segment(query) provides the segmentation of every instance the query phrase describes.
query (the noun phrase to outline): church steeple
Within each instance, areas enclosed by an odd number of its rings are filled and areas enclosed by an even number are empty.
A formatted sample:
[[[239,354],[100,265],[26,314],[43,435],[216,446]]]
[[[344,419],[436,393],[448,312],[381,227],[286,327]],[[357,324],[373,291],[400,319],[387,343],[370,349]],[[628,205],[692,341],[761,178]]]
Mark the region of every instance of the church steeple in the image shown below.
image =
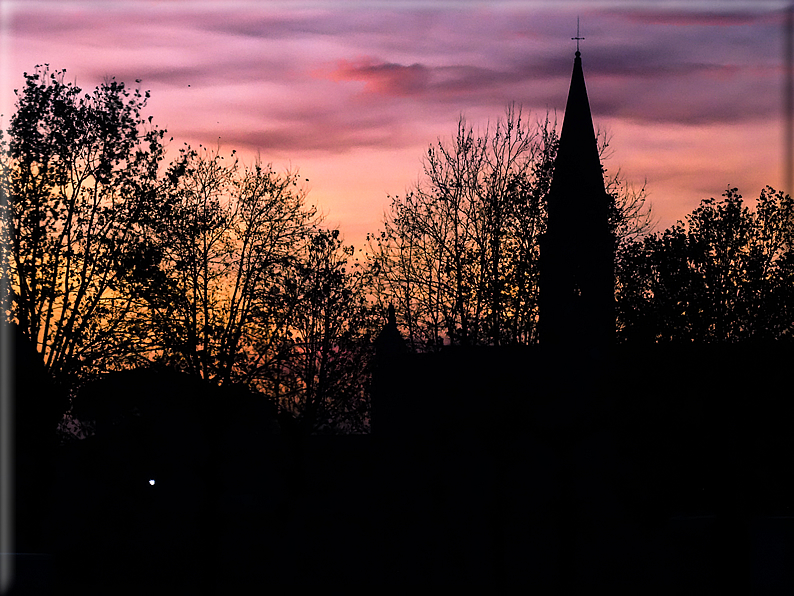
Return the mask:
[[[614,334],[614,238],[609,226],[609,210],[611,198],[606,194],[582,66],[581,54],[577,49],[551,186],[547,200],[548,221],[546,233],[541,242],[541,283],[540,340],[544,345],[596,347],[609,344]]]

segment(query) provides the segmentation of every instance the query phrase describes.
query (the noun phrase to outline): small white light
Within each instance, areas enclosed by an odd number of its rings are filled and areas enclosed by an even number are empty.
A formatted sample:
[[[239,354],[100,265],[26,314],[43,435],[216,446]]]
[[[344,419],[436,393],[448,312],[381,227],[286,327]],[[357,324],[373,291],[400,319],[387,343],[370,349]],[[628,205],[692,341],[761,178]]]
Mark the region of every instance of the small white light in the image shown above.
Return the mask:
[[[149,482],[149,484],[153,486],[154,484],[155,486],[155,481],[154,479],[150,479]]]

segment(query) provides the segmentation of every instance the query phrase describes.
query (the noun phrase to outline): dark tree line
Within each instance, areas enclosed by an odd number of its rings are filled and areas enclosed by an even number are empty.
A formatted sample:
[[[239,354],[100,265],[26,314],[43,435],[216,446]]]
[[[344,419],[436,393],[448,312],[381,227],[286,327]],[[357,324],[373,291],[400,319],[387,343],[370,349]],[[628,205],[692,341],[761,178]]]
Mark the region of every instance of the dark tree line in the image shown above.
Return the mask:
[[[533,123],[511,106],[504,117],[484,130],[476,131],[461,118],[452,142],[440,140],[428,149],[421,180],[403,197],[393,197],[382,230],[369,238],[375,297],[383,306],[394,303],[401,330],[415,350],[434,350],[443,345],[505,345],[538,343],[540,243],[546,224],[546,199],[553,173],[558,141],[556,123],[547,118]],[[789,339],[794,329],[794,207],[790,196],[767,186],[754,208],[745,206],[737,189],[729,189],[719,201],[708,199],[674,227],[651,234],[654,224],[645,186],[637,188],[627,184],[619,171],[612,176],[604,170],[605,189],[612,198],[609,223],[615,236],[616,341],[623,342],[730,342]],[[599,151],[604,160],[609,144],[606,135],[598,133]]]
[[[189,373],[217,386],[244,384],[265,394],[309,431],[364,431],[368,426],[368,380],[374,335],[381,329],[388,304],[394,304],[400,329],[414,350],[434,350],[444,344],[471,345],[531,344],[538,342],[540,239],[545,230],[546,201],[559,139],[555,120],[532,121],[512,105],[497,122],[477,132],[461,117],[454,138],[429,146],[421,179],[404,197],[393,197],[381,231],[371,235],[366,263],[360,264],[337,230],[327,229],[307,198],[298,172],[279,173],[260,161],[247,165],[214,149],[183,147],[172,161],[165,162],[165,132],[143,115],[150,95],[110,79],[88,95],[45,66],[26,76],[7,130],[0,132],[4,314],[34,346],[55,381],[69,390],[106,371],[156,365]],[[610,224],[618,241],[616,260],[617,339],[624,341],[668,342],[683,341],[721,342],[789,338],[793,319],[792,200],[782,193],[767,188],[752,211],[734,188],[719,201],[707,200],[682,223],[654,235],[645,187],[635,189],[605,171],[606,190],[614,199]],[[599,134],[602,158],[609,143]]]

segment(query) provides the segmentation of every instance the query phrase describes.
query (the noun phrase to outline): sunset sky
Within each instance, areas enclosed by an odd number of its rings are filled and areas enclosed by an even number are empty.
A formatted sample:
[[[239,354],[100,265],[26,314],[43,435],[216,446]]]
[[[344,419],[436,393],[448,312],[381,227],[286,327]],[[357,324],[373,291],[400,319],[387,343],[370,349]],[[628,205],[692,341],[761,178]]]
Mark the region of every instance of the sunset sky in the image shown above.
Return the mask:
[[[480,128],[504,114],[505,105],[514,101],[538,118],[555,109],[561,124],[573,63],[577,14],[581,21],[583,67],[595,124],[611,133],[613,155],[604,163],[610,172],[620,168],[630,181],[646,182],[661,229],[673,224],[706,197],[718,197],[728,185],[737,186],[746,198],[756,198],[764,185],[783,187],[783,18],[786,2],[753,1],[677,2],[516,2],[204,1],[1,1],[0,102],[4,128],[13,109],[14,91],[38,63],[67,71],[67,79],[90,91],[107,76],[152,91],[147,113],[174,138],[167,155],[173,159],[184,142],[220,147],[224,154],[236,149],[249,164],[257,153],[280,170],[293,166],[309,179],[309,200],[327,214],[327,223],[340,227],[347,241],[361,247],[366,233],[378,229],[390,195],[402,195],[421,174],[421,159],[430,143],[453,134],[459,114]]]

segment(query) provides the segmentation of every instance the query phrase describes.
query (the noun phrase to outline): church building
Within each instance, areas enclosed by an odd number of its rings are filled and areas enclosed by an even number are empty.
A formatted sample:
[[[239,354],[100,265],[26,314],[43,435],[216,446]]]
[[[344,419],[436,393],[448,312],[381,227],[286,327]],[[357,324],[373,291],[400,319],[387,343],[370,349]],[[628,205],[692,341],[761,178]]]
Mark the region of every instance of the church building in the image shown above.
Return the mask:
[[[772,347],[679,344],[615,345],[615,238],[610,219],[614,205],[605,188],[580,54],[577,48],[553,177],[547,201],[547,229],[541,240],[539,341],[537,345],[475,347],[449,346],[435,353],[409,354],[400,336],[393,308],[378,340],[372,397],[372,440],[381,476],[381,522],[388,537],[381,559],[414,581],[434,585],[527,586],[543,593],[585,593],[593,589],[646,591],[651,585],[663,593],[750,591],[751,578],[751,515],[778,515],[794,502],[781,477],[790,478],[792,440],[782,421],[791,421],[793,405],[772,388],[788,373],[791,351]]]
[[[607,488],[589,478],[576,488],[575,469],[590,448],[602,448],[588,438],[605,417],[604,389],[611,383],[609,356],[615,329],[614,288],[614,238],[609,224],[610,198],[605,189],[580,55],[577,49],[548,202],[548,227],[541,240],[539,345],[474,347],[450,346],[437,353],[408,354],[390,307],[389,321],[376,342],[377,360],[372,396],[372,434],[385,474],[384,486],[397,500],[389,506],[390,515],[408,520],[388,524],[393,536],[389,560],[405,557],[400,565],[421,576],[422,560],[437,556],[428,545],[407,546],[411,535],[421,534],[440,542],[443,553],[428,581],[441,583],[456,575],[473,584],[484,584],[496,578],[508,585],[526,584],[550,590],[584,581],[574,549],[589,515],[581,515],[579,497],[588,499],[596,510],[612,506]],[[606,461],[591,461],[589,475],[597,478]],[[596,558],[597,547],[587,545],[587,556]]]
[[[552,348],[563,346],[593,349],[610,345],[615,332],[614,281],[615,240],[609,224],[611,197],[605,192],[603,176],[583,73],[581,54],[577,48],[551,188],[547,201],[548,217],[546,234],[541,240],[540,341],[542,346]]]

